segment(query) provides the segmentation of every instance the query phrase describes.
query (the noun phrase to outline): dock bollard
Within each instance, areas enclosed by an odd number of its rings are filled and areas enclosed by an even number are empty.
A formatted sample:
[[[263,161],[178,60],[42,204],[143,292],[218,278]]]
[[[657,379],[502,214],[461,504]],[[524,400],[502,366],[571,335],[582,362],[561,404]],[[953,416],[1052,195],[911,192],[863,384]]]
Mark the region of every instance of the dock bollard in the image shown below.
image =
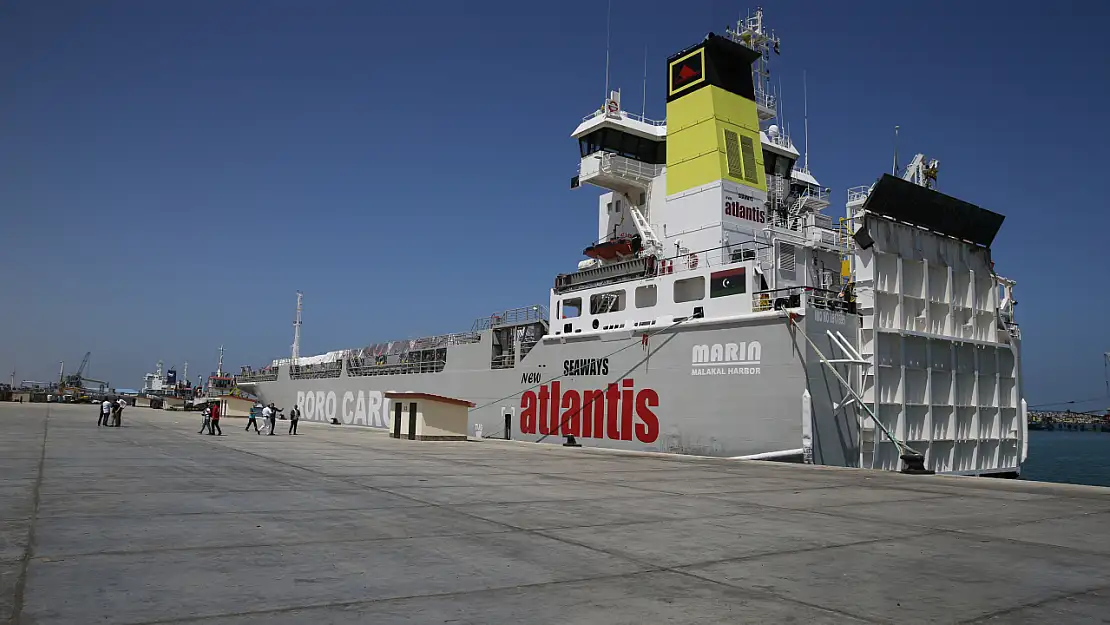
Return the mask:
[[[562,446],[571,447],[581,447],[581,444],[577,443],[574,435],[566,435],[566,441]]]
[[[924,456],[914,453],[904,453],[900,457],[905,466],[900,472],[905,474],[924,475],[933,475],[936,471],[926,469],[924,465]]]

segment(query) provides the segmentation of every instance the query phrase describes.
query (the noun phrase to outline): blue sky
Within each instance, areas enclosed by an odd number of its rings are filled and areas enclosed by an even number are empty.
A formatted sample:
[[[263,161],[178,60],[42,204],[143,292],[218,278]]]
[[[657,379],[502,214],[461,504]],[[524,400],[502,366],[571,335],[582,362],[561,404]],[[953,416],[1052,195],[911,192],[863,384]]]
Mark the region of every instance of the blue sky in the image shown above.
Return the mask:
[[[0,300],[0,374],[52,380],[61,359],[71,368],[91,349],[91,375],[133,388],[158,359],[208,373],[223,343],[229,365],[255,364],[288,354],[296,289],[305,291],[304,353],[346,348],[376,341],[467,329],[478,315],[544,301],[555,274],[573,269],[596,229],[595,190],[567,188],[578,156],[570,131],[604,96],[605,3],[284,1],[14,1],[0,2],[0,264],[6,285]],[[830,212],[840,213],[847,187],[869,183],[891,166],[893,125],[899,124],[903,156],[919,151],[941,160],[940,189],[1008,216],[993,250],[999,272],[1018,280],[1027,394],[1030,404],[1104,396],[1102,353],[1110,349],[1106,238],[1110,225],[1104,192],[1110,125],[1103,112],[1110,87],[1110,44],[1101,31],[1110,14],[1105,2],[913,2],[764,2],[767,17],[784,41],[774,66],[793,136],[802,135],[802,71],[808,72],[811,169],[835,194]],[[663,118],[664,57],[735,21],[746,5],[716,0],[684,3],[613,0],[611,75],[628,108],[640,109],[645,44],[649,62],[647,114]]]

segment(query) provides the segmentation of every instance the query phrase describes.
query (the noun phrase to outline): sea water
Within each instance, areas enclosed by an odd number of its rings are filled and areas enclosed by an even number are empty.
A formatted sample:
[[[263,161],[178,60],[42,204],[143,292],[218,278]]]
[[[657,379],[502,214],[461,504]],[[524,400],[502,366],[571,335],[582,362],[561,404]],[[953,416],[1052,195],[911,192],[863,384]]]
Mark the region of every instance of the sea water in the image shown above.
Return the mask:
[[[1029,456],[1021,471],[1021,478],[1030,480],[1106,486],[1110,486],[1110,432],[1048,431],[1029,431]]]

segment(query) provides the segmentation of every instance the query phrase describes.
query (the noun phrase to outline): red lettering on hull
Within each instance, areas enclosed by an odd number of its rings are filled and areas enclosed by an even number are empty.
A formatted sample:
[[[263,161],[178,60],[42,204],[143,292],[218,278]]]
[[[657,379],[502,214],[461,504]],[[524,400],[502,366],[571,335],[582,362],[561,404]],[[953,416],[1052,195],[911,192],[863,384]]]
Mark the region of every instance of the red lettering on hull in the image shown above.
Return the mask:
[[[653,409],[659,407],[659,394],[653,389],[636,390],[634,380],[629,378],[607,385],[606,390],[562,390],[558,381],[539,386],[538,392],[526,391],[521,396],[520,430],[522,434],[557,435],[630,441],[635,440],[647,444],[654,443],[659,437],[659,421]]]

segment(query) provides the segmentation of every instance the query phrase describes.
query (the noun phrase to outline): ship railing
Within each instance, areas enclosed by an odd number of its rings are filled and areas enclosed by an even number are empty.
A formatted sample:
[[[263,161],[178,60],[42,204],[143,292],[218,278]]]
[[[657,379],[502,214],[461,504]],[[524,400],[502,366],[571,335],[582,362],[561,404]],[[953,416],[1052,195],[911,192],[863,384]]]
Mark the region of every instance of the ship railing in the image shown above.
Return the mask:
[[[806,207],[815,207],[822,208],[828,205],[830,196],[828,189],[819,187],[807,186],[807,188],[800,194],[795,202],[796,210],[800,210]]]
[[[547,321],[549,317],[547,305],[537,304],[536,305],[514,308],[476,319],[472,327],[472,332],[478,332],[492,328],[516,325],[522,325]]]
[[[770,255],[772,249],[769,244],[750,239],[722,246],[695,251],[683,250],[677,254],[659,259],[655,264],[655,275],[671,274],[708,267],[718,267],[748,260],[757,260]]]
[[[757,105],[769,110],[775,110],[776,106],[776,100],[775,96],[761,88],[757,88],[755,95],[755,100]]]
[[[403,362],[360,362],[352,359],[347,362],[347,371],[349,376],[355,376],[359,377],[385,375],[401,375],[427,373],[437,373],[443,371],[446,365],[446,359]]]
[[[317,364],[293,365],[290,366],[290,379],[317,379],[336,378],[340,377],[343,366],[343,361],[339,360],[330,362]]]
[[[782,213],[776,211],[772,211],[770,217],[769,222],[771,226],[796,231],[801,230],[803,223],[802,216],[798,214]]]
[[[271,372],[253,372],[236,376],[235,377],[236,383],[248,383],[257,382],[276,381],[278,378],[278,371],[273,371]]]
[[[752,294],[752,306],[753,312],[759,312],[789,308],[815,308],[827,310],[842,311],[855,314],[857,304],[840,291],[810,287],[796,286],[777,289],[758,291]]]
[[[639,160],[608,152],[603,152],[601,159],[600,171],[603,173],[618,176],[622,178],[635,181],[646,185],[661,174],[665,166],[661,164],[647,163]]]
[[[661,127],[666,126],[666,120],[653,120],[637,114],[621,110],[619,113],[621,117],[656,127]],[[604,108],[599,108],[592,113],[583,117],[581,121],[588,121],[597,117],[606,115]]]
[[[867,199],[870,191],[870,186],[866,185],[862,185],[860,186],[850,187],[847,191],[848,203],[862,202]]]
[[[768,135],[767,138],[773,144],[781,146],[788,149],[793,149],[794,146],[791,139],[784,129],[776,135]]]
[[[479,333],[475,331],[462,332],[415,339],[391,341],[368,345],[362,348],[347,350],[346,358],[372,358],[383,355],[397,355],[431,349],[444,349],[452,346],[479,342],[481,337]]]

